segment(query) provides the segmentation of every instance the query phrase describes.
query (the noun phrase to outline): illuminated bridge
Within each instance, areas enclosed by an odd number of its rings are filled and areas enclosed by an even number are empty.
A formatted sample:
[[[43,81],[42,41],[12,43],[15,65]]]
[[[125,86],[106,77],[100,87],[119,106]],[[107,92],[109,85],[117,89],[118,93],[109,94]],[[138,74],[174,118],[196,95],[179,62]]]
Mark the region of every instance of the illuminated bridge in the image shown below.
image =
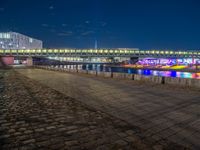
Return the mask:
[[[94,61],[98,59],[104,59],[105,62],[107,58],[107,60],[110,59],[114,59],[118,58],[122,60],[124,59],[137,58],[172,58],[177,59],[182,58],[182,59],[186,58],[199,59],[200,57],[200,51],[196,50],[191,50],[185,51],[179,50],[181,51],[165,50],[146,50],[132,49],[121,48],[117,49],[36,49],[28,50],[30,49],[9,50],[0,50],[0,56],[3,57],[30,57],[28,58],[35,57],[42,57],[50,59],[54,59],[55,58],[60,59],[63,61],[73,61],[73,60],[78,61],[82,61],[86,60],[89,61],[92,59],[96,59]]]
[[[181,51],[165,50],[149,50],[129,49],[34,49],[30,50],[26,49],[21,49],[19,50],[0,50],[0,56],[28,56],[32,57],[36,56],[36,57],[40,56],[47,57],[153,57],[172,58],[170,57],[177,58],[199,58],[200,56],[200,50]]]

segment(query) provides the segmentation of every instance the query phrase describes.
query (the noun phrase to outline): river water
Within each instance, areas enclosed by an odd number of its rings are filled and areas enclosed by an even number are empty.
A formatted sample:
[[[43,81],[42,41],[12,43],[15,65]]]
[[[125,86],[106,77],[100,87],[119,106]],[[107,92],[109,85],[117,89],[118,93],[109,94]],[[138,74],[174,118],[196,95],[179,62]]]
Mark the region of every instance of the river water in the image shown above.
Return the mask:
[[[122,73],[137,74],[149,76],[157,76],[172,77],[187,78],[191,78],[200,79],[200,72],[198,73],[185,72],[175,71],[162,71],[147,69],[137,69],[133,68],[117,67],[113,67],[104,65],[88,64],[86,65],[60,65],[55,67],[58,67],[75,69],[84,70],[89,70],[105,72],[118,72]]]

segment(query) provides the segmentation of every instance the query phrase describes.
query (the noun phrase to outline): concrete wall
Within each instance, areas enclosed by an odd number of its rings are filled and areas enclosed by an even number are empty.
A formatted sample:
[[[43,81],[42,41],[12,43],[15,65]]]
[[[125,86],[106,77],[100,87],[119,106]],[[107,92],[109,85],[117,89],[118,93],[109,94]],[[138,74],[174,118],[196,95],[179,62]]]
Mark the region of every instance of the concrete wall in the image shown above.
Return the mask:
[[[195,87],[200,88],[200,80],[196,79],[191,79],[190,85],[191,87]]]
[[[13,65],[14,63],[14,57],[10,56],[5,56],[7,57],[0,57],[0,61],[2,66],[5,65]]]
[[[33,58],[32,57],[28,57],[26,61],[27,61],[27,66],[33,66]]]
[[[123,73],[115,73],[114,71],[113,76],[113,78],[124,79],[125,79],[125,74]]]
[[[199,79],[195,79],[183,78],[178,78],[166,77],[165,80],[165,84],[173,85],[177,85],[189,87],[193,87],[200,88],[200,80]]]
[[[104,75],[104,77],[109,78],[111,78],[112,74],[111,72],[105,72]]]
[[[111,73],[113,74],[113,78],[123,79],[127,79],[132,80],[134,78],[134,74],[122,73]]]
[[[191,87],[200,88],[200,80],[196,79],[179,78],[169,77],[152,76],[148,76],[136,74],[120,73],[102,72],[90,71],[82,70],[72,69],[54,68],[49,67],[39,66],[39,68],[61,71],[63,71],[63,70],[67,72],[77,73],[78,70],[78,73],[88,74],[94,76],[104,77],[109,78],[124,79],[140,81],[145,82],[150,82],[158,84],[176,85],[181,86],[187,87]]]
[[[90,70],[89,72],[88,70],[88,74],[97,76],[97,72],[95,71]]]
[[[88,74],[88,71],[84,70],[78,70],[78,73],[81,73]]]
[[[163,80],[163,77],[157,76],[147,76],[135,74],[133,78],[134,78],[134,80],[147,82],[151,82],[155,83],[162,84]]]
[[[109,78],[111,78],[111,72],[97,72],[97,76]]]

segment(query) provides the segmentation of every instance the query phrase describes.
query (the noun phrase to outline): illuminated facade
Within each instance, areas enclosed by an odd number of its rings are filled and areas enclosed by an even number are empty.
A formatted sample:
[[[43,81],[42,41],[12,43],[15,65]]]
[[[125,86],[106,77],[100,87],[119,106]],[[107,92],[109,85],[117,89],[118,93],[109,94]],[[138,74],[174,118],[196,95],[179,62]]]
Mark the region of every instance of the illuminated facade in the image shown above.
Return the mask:
[[[13,32],[3,32],[5,33],[0,33],[0,49],[41,49],[42,47],[42,41],[26,36],[19,33]]]

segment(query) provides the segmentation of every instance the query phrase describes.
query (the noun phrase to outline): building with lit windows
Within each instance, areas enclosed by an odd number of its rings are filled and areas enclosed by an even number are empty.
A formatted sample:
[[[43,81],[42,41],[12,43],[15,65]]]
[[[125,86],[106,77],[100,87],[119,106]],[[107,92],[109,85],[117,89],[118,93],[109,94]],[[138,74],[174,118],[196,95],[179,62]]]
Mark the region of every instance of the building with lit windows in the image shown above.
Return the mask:
[[[5,33],[0,33],[0,49],[40,49],[44,46],[42,46],[42,41],[35,39],[19,33],[13,32],[3,32]]]

